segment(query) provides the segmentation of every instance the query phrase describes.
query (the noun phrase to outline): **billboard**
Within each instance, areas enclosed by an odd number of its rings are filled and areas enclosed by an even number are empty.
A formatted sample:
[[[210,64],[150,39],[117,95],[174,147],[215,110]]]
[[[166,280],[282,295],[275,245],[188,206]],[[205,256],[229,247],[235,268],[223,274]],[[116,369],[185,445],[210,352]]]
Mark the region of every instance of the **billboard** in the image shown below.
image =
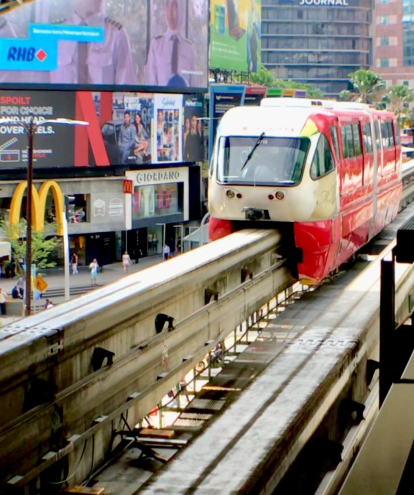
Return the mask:
[[[14,86],[18,83],[27,87],[51,85],[66,89],[101,89],[116,90],[119,86],[129,90],[174,91],[186,92],[206,90],[208,81],[208,0],[91,0],[34,0],[19,7],[0,14],[0,84]]]
[[[36,128],[33,147],[33,164],[35,168],[69,167],[144,166],[161,163],[193,162],[203,160],[204,155],[202,142],[204,138],[201,126],[204,107],[203,95],[129,92],[102,92],[80,91],[76,92],[14,91],[0,91],[0,170],[26,168],[28,159],[28,137],[24,126],[33,118]],[[88,122],[87,126],[61,125],[51,121],[60,118]],[[187,129],[192,129],[187,144]]]
[[[243,105],[245,96],[245,86],[239,85],[216,85],[212,84],[210,87],[209,102],[209,162],[211,159],[214,142],[218,126],[223,115],[230,109],[234,107]]]
[[[29,92],[1,91],[0,96],[0,169],[10,169],[26,167],[28,156],[28,136],[22,124],[27,123],[32,115],[37,128],[34,143],[33,160],[36,167],[46,168],[60,166],[73,166],[74,144],[75,131],[73,126],[58,125],[53,123],[41,123],[59,118],[75,119],[75,92]]]
[[[256,72],[261,64],[261,0],[211,0],[210,19],[210,67],[220,69],[247,72]]]

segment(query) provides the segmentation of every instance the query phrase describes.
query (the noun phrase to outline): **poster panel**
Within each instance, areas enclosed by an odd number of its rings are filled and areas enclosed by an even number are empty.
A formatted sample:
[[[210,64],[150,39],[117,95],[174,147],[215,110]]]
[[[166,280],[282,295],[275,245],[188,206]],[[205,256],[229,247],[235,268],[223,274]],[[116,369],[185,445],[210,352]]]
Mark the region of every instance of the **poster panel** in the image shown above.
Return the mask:
[[[70,89],[111,89],[146,90],[155,91],[160,88],[186,92],[205,90],[208,82],[208,0],[64,0],[34,0],[8,12],[0,12],[0,83],[12,85],[19,83],[24,86],[36,84],[58,86]]]
[[[153,133],[153,146],[154,152],[152,161],[155,163],[166,162],[177,162],[182,161],[182,113],[183,95],[156,94],[154,100],[154,117],[156,120],[156,128]]]
[[[32,115],[37,128],[34,138],[33,161],[34,166],[40,168],[73,166],[74,160],[74,135],[75,131],[73,126],[61,125],[46,121],[61,118],[75,119],[75,93],[71,92],[43,92],[1,91],[0,96],[0,169],[26,168],[28,157],[28,135],[23,125],[28,123]]]
[[[189,162],[201,161],[204,160],[204,132],[203,125],[204,103],[204,98],[202,95],[194,96],[185,95],[183,105],[184,118],[183,125],[183,147],[184,161]]]
[[[246,88],[244,100],[244,106],[259,106],[261,101],[266,95],[267,89],[266,87],[258,86],[250,86]]]
[[[151,147],[152,124],[154,96],[149,93],[114,93],[113,97],[112,120],[102,123],[102,134],[110,165],[140,165],[152,162]]]
[[[245,93],[245,86],[229,85],[210,85],[210,92],[209,115],[209,134],[210,138],[209,143],[209,162],[211,157],[217,129],[221,118],[225,112],[234,107],[237,106],[243,105]]]
[[[261,62],[261,0],[211,0],[210,19],[210,67],[228,70],[247,72],[257,72]]]

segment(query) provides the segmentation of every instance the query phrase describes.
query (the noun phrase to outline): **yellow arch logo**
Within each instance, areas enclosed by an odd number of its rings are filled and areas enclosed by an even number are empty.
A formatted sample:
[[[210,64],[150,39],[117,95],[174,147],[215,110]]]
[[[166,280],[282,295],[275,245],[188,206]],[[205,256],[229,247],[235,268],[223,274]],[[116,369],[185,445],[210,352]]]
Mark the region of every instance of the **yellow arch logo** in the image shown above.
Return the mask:
[[[48,192],[51,190],[55,207],[55,211],[57,220],[57,235],[63,235],[63,224],[64,198],[63,194],[57,182],[49,180],[42,184],[38,192],[33,184],[32,189],[32,217],[33,221],[32,226],[36,232],[42,232],[44,229],[44,219]],[[10,211],[9,223],[11,227],[18,225],[20,219],[23,197],[27,187],[27,181],[22,181],[16,188],[13,194]]]

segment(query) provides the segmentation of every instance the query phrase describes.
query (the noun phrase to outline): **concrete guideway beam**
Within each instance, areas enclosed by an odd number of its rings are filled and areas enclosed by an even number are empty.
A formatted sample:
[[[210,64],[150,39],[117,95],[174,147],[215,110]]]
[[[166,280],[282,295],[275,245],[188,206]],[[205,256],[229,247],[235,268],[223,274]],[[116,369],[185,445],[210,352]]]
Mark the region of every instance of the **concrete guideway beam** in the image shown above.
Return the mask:
[[[361,383],[356,386],[361,391],[366,388],[364,371],[367,359],[376,357],[378,352],[379,322],[380,258],[388,253],[395,243],[391,243],[370,266],[337,296],[332,296],[327,307],[321,309],[317,290],[309,296],[320,310],[319,314],[305,329],[299,338],[292,344],[287,346],[274,362],[270,364],[247,390],[205,431],[153,478],[139,493],[145,494],[162,493],[170,486],[175,486],[175,495],[193,493],[242,493],[255,495],[273,492],[298,457],[303,448],[315,433],[328,413],[355,380]],[[414,286],[414,267],[407,265],[398,265],[396,272],[396,304],[398,323],[402,322],[408,315],[408,297]],[[321,294],[329,295],[337,289],[328,287],[320,289]],[[288,313],[283,313],[279,322],[289,324]]]
[[[26,329],[0,342],[0,350],[8,360],[11,369],[1,371],[4,380],[1,394],[11,402],[18,401],[28,383],[23,366],[36,367],[40,377],[54,376],[59,387],[53,400],[9,418],[0,432],[0,462],[7,467],[8,478],[35,469],[44,454],[52,450],[50,436],[58,424],[66,439],[79,435],[73,445],[64,447],[65,453],[74,451],[83,442],[97,417],[102,416],[111,417],[111,413],[118,408],[129,411],[131,420],[139,421],[208,350],[207,341],[214,342],[232,331],[279,292],[292,283],[292,279],[286,267],[282,266],[277,252],[280,239],[278,232],[251,231],[237,234],[220,246],[219,241],[130,277],[133,281],[127,285],[127,278],[111,286],[111,294],[106,286],[104,297],[99,297],[99,290],[94,293],[95,299],[89,295],[79,298],[78,311],[63,312],[65,304],[59,306],[55,319],[49,312],[44,312],[44,323],[37,314],[34,327],[25,319]],[[93,349],[98,345],[115,351],[114,364],[91,373],[90,362]],[[111,420],[93,426],[97,453],[95,461],[101,460],[111,438]],[[182,306],[173,332],[164,332],[154,337],[154,317],[160,311],[177,316],[173,311]],[[44,337],[64,321],[62,344],[64,352],[50,359]],[[218,300],[204,306],[204,293],[206,287],[217,286],[217,278],[223,286],[223,291]],[[254,277],[241,284],[241,269],[247,267]],[[166,345],[168,349],[168,370],[163,369],[162,354]],[[128,399],[134,391],[140,394],[127,405]],[[87,373],[83,374],[78,369],[83,360]],[[137,326],[143,337],[132,340],[131,335],[137,336]],[[53,461],[52,455],[43,464],[44,468]],[[33,330],[42,330],[33,338]],[[121,347],[122,341],[127,341],[128,346]],[[192,356],[183,364],[183,358]],[[25,483],[24,476],[18,483]]]

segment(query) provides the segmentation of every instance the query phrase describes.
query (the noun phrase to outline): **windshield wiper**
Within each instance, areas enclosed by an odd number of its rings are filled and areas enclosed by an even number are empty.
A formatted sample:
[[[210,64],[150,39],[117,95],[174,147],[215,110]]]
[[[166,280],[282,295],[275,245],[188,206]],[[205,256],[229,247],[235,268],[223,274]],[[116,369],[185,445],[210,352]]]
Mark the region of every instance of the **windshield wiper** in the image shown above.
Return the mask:
[[[254,152],[261,142],[264,136],[265,136],[265,132],[262,132],[261,134],[256,141],[252,149],[249,153],[242,167],[241,168],[241,172],[247,164],[251,158]]]

